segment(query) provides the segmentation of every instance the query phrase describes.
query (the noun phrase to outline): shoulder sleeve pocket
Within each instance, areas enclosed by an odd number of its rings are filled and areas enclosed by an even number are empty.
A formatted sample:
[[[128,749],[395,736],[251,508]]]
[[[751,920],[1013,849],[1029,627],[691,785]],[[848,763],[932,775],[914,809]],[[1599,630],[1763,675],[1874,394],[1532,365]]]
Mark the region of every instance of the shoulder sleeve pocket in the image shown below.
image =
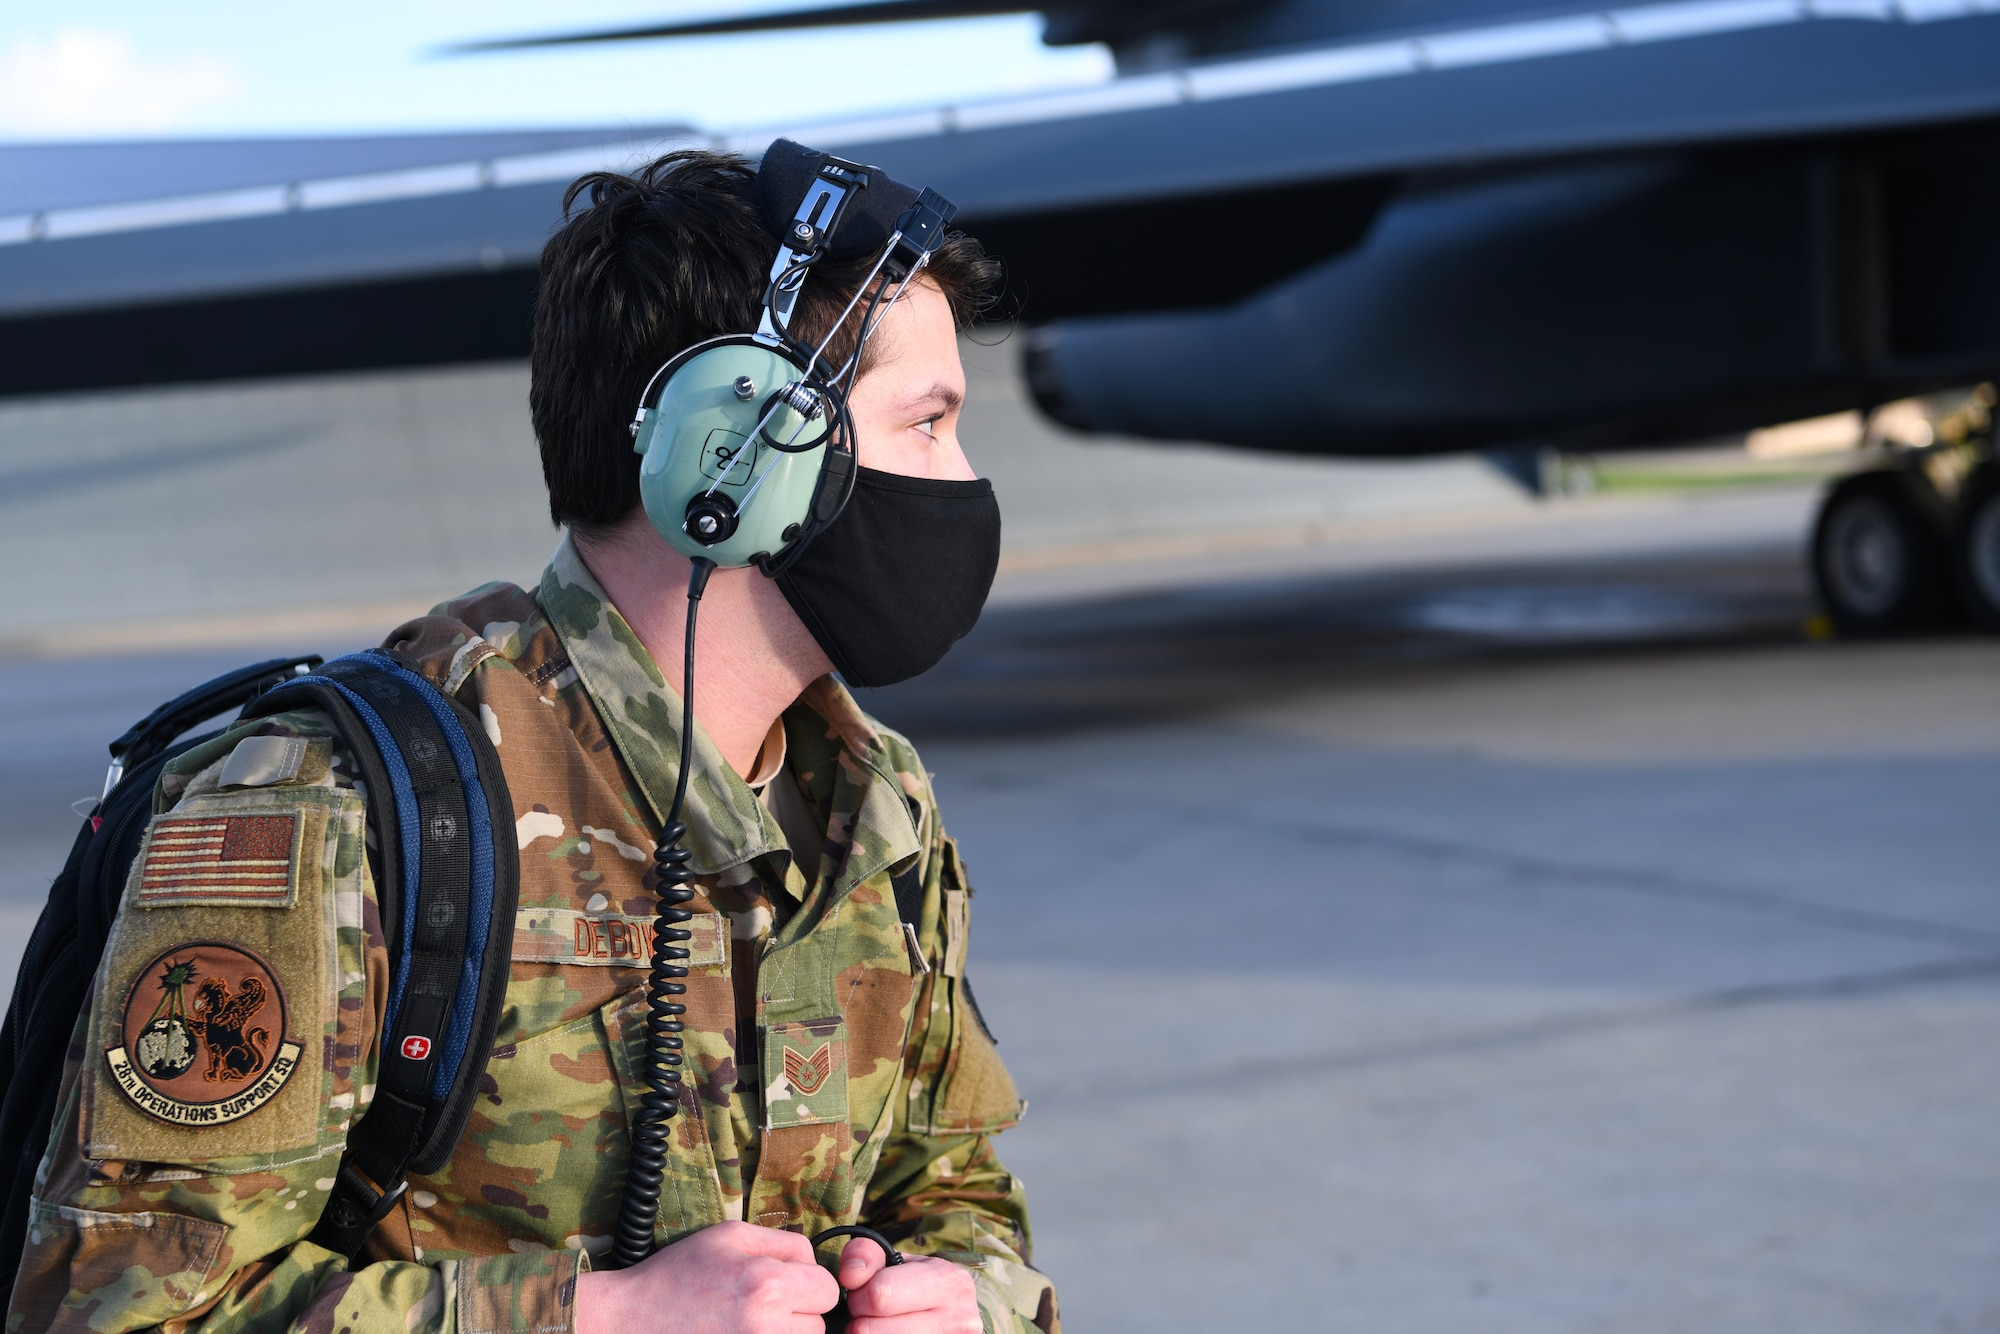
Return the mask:
[[[930,1109],[928,1133],[993,1133],[1018,1124],[1025,1106],[971,994],[965,971],[969,932],[970,890],[954,844],[947,838],[941,889],[942,966],[931,984],[948,1012],[943,1017],[949,1036]]]
[[[1026,1107],[995,1046],[966,1001],[963,977],[950,980],[955,994],[953,1010],[954,1043],[940,1089],[936,1118],[936,1130],[949,1133],[992,1133],[1017,1125]]]
[[[134,865],[101,967],[91,1012],[82,1106],[84,1156],[189,1165],[247,1158],[246,1168],[316,1145],[327,1134],[341,983],[337,939],[344,921],[336,900],[362,894],[360,857],[342,857],[342,845],[359,837],[358,800],[335,790],[313,788],[222,793],[188,798],[153,823]]]

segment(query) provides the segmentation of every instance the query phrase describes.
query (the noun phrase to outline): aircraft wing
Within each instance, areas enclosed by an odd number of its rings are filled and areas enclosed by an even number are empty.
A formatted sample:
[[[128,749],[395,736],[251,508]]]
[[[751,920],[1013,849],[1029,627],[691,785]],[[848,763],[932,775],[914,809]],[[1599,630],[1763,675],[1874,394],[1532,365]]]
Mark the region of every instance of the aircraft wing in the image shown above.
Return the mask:
[[[535,256],[558,216],[562,188],[584,169],[630,165],[663,148],[697,142],[753,152],[780,131],[930,184],[961,205],[960,219],[1003,256],[1027,318],[1228,304],[1360,242],[1394,186],[1433,174],[1693,144],[1866,134],[2000,115],[2000,14],[1967,0],[1683,0],[1222,61],[1073,91],[833,124],[718,136],[682,130],[529,136],[437,136],[248,146],[229,164],[203,144],[0,147],[0,393],[20,394],[101,385],[514,356],[525,353]]]

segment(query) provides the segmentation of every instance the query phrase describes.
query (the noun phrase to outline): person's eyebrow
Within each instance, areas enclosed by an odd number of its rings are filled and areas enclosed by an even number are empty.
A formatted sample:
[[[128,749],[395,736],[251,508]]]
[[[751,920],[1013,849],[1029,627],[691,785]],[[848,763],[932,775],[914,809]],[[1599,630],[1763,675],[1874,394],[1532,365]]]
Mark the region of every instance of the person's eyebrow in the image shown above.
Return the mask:
[[[935,415],[942,416],[958,410],[962,406],[963,393],[945,382],[937,382],[920,394],[913,396],[905,401],[905,410],[912,412],[924,409],[935,408]]]

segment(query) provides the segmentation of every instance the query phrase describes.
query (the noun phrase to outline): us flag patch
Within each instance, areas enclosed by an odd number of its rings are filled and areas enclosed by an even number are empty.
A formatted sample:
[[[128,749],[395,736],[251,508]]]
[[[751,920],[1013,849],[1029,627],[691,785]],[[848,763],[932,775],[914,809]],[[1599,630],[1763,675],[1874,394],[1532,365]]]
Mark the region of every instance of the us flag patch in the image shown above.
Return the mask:
[[[150,830],[138,895],[142,907],[195,904],[287,906],[294,900],[293,867],[298,830],[297,813],[244,815],[169,815],[156,818]]]

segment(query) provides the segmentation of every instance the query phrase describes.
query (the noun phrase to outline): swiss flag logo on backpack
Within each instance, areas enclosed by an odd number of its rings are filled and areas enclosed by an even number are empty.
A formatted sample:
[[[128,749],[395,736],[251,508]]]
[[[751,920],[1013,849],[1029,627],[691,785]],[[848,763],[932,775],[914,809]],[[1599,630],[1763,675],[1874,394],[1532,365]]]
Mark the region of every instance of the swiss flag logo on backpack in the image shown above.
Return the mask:
[[[414,1035],[405,1038],[401,1045],[401,1052],[404,1057],[413,1061],[425,1060],[431,1052],[431,1041],[428,1037]]]

